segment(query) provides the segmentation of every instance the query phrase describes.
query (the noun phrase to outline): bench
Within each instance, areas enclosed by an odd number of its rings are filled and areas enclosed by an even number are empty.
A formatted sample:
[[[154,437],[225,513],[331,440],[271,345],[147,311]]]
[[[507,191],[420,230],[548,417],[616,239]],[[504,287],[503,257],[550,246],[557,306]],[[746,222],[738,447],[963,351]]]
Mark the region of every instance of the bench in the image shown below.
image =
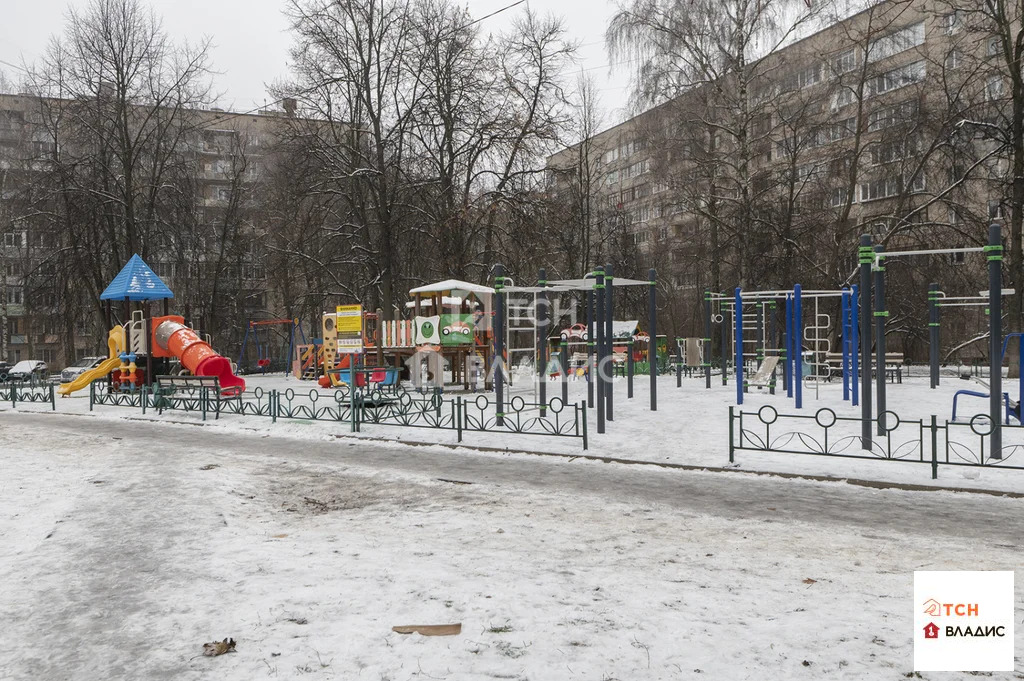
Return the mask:
[[[219,378],[215,376],[175,376],[168,375],[156,377],[153,394],[154,398],[154,405],[160,415],[165,408],[175,408],[180,405],[184,405],[185,409],[190,411],[201,410],[204,421],[212,403],[215,419],[219,419],[219,413],[221,409],[222,396]]]
[[[904,354],[897,352],[885,353],[885,365],[884,369],[887,380],[892,383],[902,383],[902,372],[904,361]],[[829,368],[828,380],[842,375],[842,353],[830,352],[825,354],[825,362]],[[872,375],[876,373],[875,357],[872,353]]]

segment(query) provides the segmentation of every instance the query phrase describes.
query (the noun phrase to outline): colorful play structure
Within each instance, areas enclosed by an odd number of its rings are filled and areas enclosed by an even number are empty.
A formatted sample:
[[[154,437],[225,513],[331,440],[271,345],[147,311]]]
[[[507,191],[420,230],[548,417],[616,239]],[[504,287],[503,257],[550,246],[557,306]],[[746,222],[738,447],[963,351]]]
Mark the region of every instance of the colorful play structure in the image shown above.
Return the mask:
[[[361,305],[341,305],[334,311],[323,313],[321,321],[322,338],[296,346],[292,354],[292,373],[296,378],[317,380],[324,388],[354,381],[357,386],[389,387],[398,384],[400,375],[406,374],[416,387],[431,385],[443,386],[445,370],[450,371],[450,381],[467,389],[486,386],[493,345],[491,323],[494,289],[460,280],[451,279],[410,289],[411,300],[404,305],[411,319],[383,320],[380,312],[364,312]]]
[[[111,390],[129,392],[152,385],[158,375],[169,373],[175,360],[180,364],[180,369],[198,376],[218,377],[221,390],[226,394],[236,394],[245,390],[245,381],[236,376],[230,361],[213,350],[207,340],[185,324],[181,316],[168,314],[168,300],[173,298],[173,293],[152,269],[136,253],[103,292],[99,298],[104,301],[107,325],[111,327],[107,337],[108,359],[95,368],[80,375],[73,381],[59,385],[57,392],[63,397],[89,386],[92,382],[107,377]],[[123,322],[114,323],[114,301],[121,301]],[[154,301],[163,301],[163,315],[153,316],[150,309]]]

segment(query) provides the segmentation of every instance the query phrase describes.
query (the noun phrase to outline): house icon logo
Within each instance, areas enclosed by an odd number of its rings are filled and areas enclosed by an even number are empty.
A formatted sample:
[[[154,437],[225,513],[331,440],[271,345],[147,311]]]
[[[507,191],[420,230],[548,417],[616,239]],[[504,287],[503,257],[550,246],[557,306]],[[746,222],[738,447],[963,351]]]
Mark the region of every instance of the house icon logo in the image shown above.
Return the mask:
[[[938,639],[939,635],[939,627],[933,622],[929,622],[924,628],[925,635],[924,638],[927,639]]]
[[[927,600],[923,605],[924,609],[924,613],[932,617],[937,617],[941,616],[941,604],[936,600],[932,598]]]

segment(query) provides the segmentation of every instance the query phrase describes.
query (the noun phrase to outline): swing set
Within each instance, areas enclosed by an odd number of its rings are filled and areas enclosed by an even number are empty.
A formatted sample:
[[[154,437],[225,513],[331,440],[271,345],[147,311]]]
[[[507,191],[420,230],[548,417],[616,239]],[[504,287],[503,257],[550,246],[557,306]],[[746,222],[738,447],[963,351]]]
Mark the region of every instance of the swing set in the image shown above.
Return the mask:
[[[298,332],[302,345],[306,343],[305,336],[298,319],[272,319],[268,320],[249,320],[237,363],[240,373],[260,373],[289,372],[296,341],[296,332]],[[254,367],[248,362],[249,358],[246,353],[247,347],[255,350]],[[273,354],[272,349],[274,339],[278,341],[279,350]]]

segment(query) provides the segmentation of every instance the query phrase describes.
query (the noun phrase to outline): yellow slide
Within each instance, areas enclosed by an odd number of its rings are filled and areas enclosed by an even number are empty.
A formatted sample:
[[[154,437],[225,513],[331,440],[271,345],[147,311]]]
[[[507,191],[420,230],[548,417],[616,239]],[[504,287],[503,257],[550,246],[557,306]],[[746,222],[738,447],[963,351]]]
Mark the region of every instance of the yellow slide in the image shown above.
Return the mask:
[[[126,346],[125,331],[122,326],[116,326],[109,331],[108,340],[109,358],[98,366],[85,372],[69,383],[63,383],[57,388],[57,393],[63,396],[68,395],[89,385],[92,381],[105,376],[122,365],[119,356]]]

